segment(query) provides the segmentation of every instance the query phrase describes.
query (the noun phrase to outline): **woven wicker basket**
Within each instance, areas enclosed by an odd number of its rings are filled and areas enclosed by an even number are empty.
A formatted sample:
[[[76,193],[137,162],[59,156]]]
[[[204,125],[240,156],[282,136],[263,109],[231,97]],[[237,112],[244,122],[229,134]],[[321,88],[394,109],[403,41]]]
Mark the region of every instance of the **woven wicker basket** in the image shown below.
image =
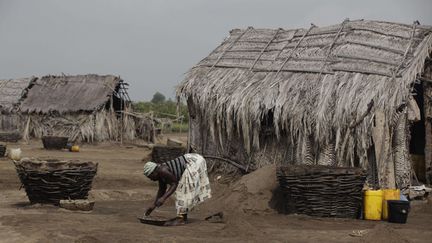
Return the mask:
[[[4,157],[6,152],[7,146],[2,144],[0,144],[0,157]]]
[[[285,194],[286,204],[289,213],[294,213],[306,214],[311,216],[328,217],[356,218],[361,210],[362,198],[362,190],[366,177],[365,172],[360,168],[335,167],[325,166],[316,166],[293,165],[289,166],[278,167],[277,176],[282,190]]]
[[[73,200],[80,199],[86,199],[91,188],[93,179],[97,172],[97,163],[90,162],[70,161],[49,160],[27,159],[23,159],[20,161],[14,163],[20,180],[24,187],[27,195],[31,203],[46,203],[58,205],[60,200],[69,199]]]
[[[179,146],[173,146],[159,145],[155,145],[152,150],[152,161],[156,163],[163,163],[181,156],[185,154],[186,150],[186,148]]]
[[[44,148],[49,150],[54,149],[58,150],[66,148],[68,140],[68,137],[52,136],[45,136],[41,138],[43,139],[42,140]]]
[[[22,138],[22,137],[19,131],[14,131],[10,132],[0,132],[0,141],[9,142],[16,142]]]

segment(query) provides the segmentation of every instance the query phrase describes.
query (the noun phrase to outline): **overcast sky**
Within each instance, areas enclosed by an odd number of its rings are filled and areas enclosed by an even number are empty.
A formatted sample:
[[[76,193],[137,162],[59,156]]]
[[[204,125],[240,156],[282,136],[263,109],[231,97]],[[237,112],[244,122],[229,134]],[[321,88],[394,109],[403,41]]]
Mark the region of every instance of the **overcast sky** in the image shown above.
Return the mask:
[[[311,23],[321,26],[340,23],[344,18],[382,20],[400,22],[410,24],[417,19],[422,24],[432,25],[432,0],[353,0],[303,0],[299,1],[279,0],[104,0],[0,0],[0,79],[24,77],[33,75],[40,76],[50,74],[85,74],[90,73],[119,75],[131,85],[130,95],[133,100],[149,100],[157,90],[169,97],[174,97],[174,88],[182,79],[185,72],[212,51],[228,34],[229,30],[234,28],[257,27],[308,28]]]

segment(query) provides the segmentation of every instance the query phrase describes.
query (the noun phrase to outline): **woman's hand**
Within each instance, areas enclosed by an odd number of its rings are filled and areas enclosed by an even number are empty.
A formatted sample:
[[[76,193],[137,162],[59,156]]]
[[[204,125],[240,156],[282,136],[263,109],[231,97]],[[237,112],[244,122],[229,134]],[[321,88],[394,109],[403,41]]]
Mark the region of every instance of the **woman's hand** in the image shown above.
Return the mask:
[[[149,216],[156,207],[155,205],[154,205],[150,207],[146,210],[145,215],[145,216]]]
[[[145,216],[149,216],[156,207],[158,207],[162,206],[165,201],[166,200],[162,197],[158,199],[157,199],[155,203],[146,210],[145,215]]]

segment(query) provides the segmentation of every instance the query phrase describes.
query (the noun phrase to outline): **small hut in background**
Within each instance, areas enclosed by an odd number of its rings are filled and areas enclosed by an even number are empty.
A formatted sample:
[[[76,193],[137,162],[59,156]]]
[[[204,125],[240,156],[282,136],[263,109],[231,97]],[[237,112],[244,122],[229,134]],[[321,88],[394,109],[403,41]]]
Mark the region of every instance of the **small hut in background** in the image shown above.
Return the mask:
[[[12,134],[18,134],[19,137],[21,128],[20,117],[17,112],[20,103],[27,93],[28,89],[31,85],[36,79],[34,76],[29,78],[13,79],[4,80],[0,80],[0,128],[1,138],[7,140],[6,137],[15,136]]]
[[[2,114],[0,118],[2,129],[10,130],[17,129],[24,139],[39,138],[46,136],[67,136],[70,141],[89,142],[112,140],[121,141],[126,140],[143,139],[149,141],[154,141],[154,126],[153,121],[150,117],[134,114],[131,110],[131,104],[127,89],[128,84],[119,77],[108,75],[92,75],[60,76],[45,76],[41,78],[33,78],[4,81],[0,82],[0,93],[8,94],[0,98]]]
[[[369,182],[377,187],[390,188],[395,186],[403,188],[409,185],[412,174],[410,154],[423,155],[423,167],[427,168],[420,173],[424,178],[431,169],[432,157],[432,80],[430,55],[432,48],[432,27],[415,24],[410,25],[377,21],[345,20],[341,24],[324,27],[311,26],[307,29],[233,29],[225,41],[189,71],[177,90],[178,96],[183,97],[187,100],[190,115],[189,146],[206,155],[215,155],[231,159],[254,168],[273,163],[286,164],[300,164],[362,167],[368,170]]]

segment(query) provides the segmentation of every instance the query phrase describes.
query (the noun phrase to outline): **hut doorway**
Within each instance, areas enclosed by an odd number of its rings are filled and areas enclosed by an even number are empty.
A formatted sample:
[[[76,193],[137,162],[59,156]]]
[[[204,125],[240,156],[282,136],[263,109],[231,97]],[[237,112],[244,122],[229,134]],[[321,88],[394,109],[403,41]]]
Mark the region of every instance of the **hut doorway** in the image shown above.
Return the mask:
[[[416,83],[414,87],[414,91],[415,95],[413,95],[415,101],[420,111],[420,120],[413,121],[410,127],[410,141],[409,148],[411,159],[415,174],[420,181],[426,183],[425,172],[425,147],[426,141],[424,105],[424,90],[423,83]]]

